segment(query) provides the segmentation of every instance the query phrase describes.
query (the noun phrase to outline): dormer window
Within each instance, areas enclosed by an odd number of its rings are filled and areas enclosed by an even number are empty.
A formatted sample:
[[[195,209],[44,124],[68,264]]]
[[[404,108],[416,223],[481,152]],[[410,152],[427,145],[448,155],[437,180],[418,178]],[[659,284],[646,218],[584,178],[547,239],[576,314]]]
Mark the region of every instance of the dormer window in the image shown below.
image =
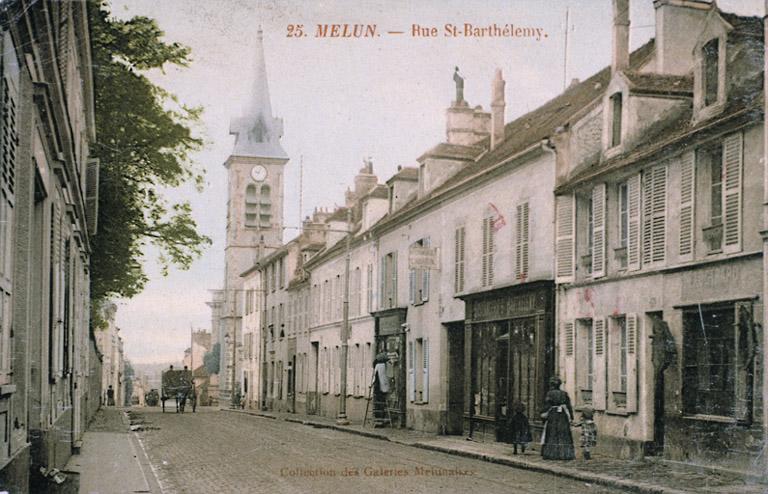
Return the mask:
[[[708,106],[717,102],[719,90],[719,38],[714,38],[706,43],[702,48],[703,66],[703,78],[704,106]]]
[[[611,128],[610,147],[615,147],[621,144],[622,124],[622,110],[623,104],[621,92],[617,92],[610,97],[611,115]]]

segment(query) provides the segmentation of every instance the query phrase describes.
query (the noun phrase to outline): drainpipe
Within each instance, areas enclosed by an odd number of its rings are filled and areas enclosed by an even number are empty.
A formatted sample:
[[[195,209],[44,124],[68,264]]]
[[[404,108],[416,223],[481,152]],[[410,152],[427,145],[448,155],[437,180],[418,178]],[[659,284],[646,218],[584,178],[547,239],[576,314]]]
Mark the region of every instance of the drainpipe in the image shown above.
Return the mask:
[[[762,372],[762,399],[763,445],[763,472],[768,472],[768,454],[765,453],[768,448],[768,378],[768,358],[765,358],[765,349],[768,342],[768,303],[766,303],[768,292],[768,129],[765,118],[768,113],[768,101],[765,100],[763,121],[764,131],[763,153],[764,179],[763,189],[764,193],[763,206],[763,231],[761,232],[763,240],[763,306],[762,323],[763,331],[762,338],[763,354],[762,363],[763,367]],[[764,43],[768,43],[768,0],[765,0],[764,31]],[[768,52],[768,44],[764,48],[764,73],[768,75]],[[764,98],[768,91],[768,80],[764,78]]]
[[[553,322],[554,326],[553,330],[554,342],[553,354],[554,364],[554,375],[558,375],[564,381],[563,376],[560,370],[558,337],[559,319],[559,301],[561,290],[559,286],[555,285],[554,298],[553,300],[554,308]],[[541,142],[541,147],[543,151],[548,153],[552,156],[555,179],[557,175],[557,155],[556,150],[550,139],[543,139]],[[556,250],[555,239],[556,218],[554,214],[552,218],[553,246]],[[554,193],[552,193],[552,199],[554,204],[555,198]],[[554,275],[555,266],[552,266]]]

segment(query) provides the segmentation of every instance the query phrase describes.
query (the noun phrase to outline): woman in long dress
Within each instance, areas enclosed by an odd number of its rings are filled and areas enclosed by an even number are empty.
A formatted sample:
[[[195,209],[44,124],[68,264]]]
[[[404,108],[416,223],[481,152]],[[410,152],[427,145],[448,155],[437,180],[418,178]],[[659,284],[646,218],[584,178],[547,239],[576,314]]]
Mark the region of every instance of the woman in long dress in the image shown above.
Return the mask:
[[[541,454],[544,459],[571,460],[575,458],[574,446],[570,426],[573,416],[573,411],[568,393],[559,389],[562,382],[559,378],[553,377],[550,381],[550,389],[545,398],[545,410],[542,416],[545,420],[544,433],[542,440]]]

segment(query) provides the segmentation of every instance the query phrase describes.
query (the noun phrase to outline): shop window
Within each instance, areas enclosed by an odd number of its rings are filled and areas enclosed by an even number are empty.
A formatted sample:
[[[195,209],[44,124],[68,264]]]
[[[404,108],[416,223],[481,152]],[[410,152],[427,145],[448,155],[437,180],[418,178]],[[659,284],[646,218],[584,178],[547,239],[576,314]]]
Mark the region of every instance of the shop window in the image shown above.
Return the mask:
[[[728,304],[697,306],[685,311],[683,315],[684,333],[683,337],[684,363],[683,406],[685,414],[731,418],[741,421],[751,421],[754,363],[756,347],[756,336],[752,315],[751,303],[729,303]]]

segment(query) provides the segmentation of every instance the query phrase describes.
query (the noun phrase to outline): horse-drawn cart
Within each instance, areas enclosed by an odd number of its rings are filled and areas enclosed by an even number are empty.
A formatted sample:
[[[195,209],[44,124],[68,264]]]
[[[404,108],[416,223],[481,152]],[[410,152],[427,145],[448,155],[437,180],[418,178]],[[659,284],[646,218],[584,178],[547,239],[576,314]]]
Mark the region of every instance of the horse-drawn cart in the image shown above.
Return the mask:
[[[191,400],[193,413],[196,409],[196,394],[191,370],[167,370],[162,372],[161,400],[163,414],[165,411],[165,401],[168,399],[175,399],[177,413],[183,413],[188,399]]]

